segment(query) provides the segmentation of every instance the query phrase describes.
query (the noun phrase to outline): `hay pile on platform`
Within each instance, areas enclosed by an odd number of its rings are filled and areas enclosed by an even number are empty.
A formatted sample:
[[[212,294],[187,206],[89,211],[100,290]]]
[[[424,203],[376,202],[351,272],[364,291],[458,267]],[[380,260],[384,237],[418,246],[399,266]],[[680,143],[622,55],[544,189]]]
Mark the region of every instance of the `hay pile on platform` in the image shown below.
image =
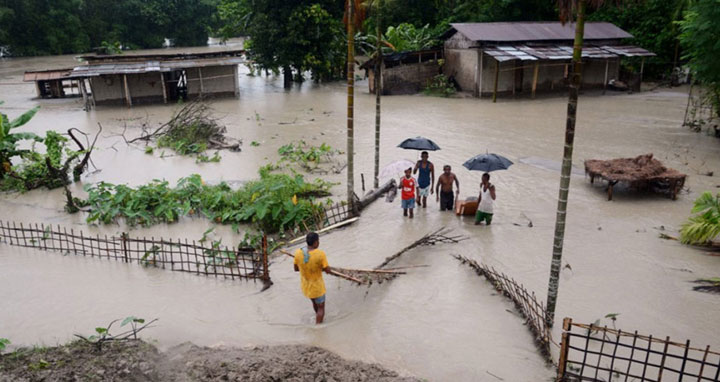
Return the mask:
[[[593,184],[596,177],[600,177],[609,182],[609,199],[612,199],[612,187],[619,182],[627,182],[631,188],[642,190],[652,189],[657,192],[670,193],[675,200],[677,192],[683,187],[686,175],[665,166],[650,153],[633,158],[622,158],[607,160],[585,160],[585,170]]]

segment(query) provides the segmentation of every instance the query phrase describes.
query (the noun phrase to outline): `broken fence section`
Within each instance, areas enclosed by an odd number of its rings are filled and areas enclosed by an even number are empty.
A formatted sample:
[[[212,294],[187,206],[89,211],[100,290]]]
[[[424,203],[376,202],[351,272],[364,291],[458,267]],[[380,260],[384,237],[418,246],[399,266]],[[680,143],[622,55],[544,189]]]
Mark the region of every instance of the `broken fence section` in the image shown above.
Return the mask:
[[[710,345],[703,348],[691,347],[689,339],[683,343],[672,342],[669,337],[655,338],[651,335],[641,335],[636,331],[631,333],[616,329],[585,324],[573,323],[571,318],[565,318],[563,322],[563,330],[558,368],[558,381],[566,382],[585,381],[619,381],[654,382],[669,381],[687,382],[720,381],[720,353],[710,350]]]
[[[503,273],[498,272],[493,268],[486,265],[477,263],[476,261],[460,255],[452,255],[458,260],[474,269],[478,274],[483,276],[494,286],[496,290],[512,300],[517,308],[525,319],[529,329],[535,335],[536,341],[542,353],[549,361],[550,357],[551,329],[546,322],[547,311],[542,301],[539,302],[534,292],[529,292],[525,287]]]
[[[0,241],[15,246],[87,256],[110,259],[176,271],[192,273],[218,277],[260,280],[270,282],[269,270],[265,237],[263,241],[263,251],[258,251],[252,248],[231,248],[217,244],[208,246],[185,239],[172,240],[161,238],[134,238],[123,232],[120,236],[94,235],[86,235],[82,231],[68,230],[60,226],[26,225],[0,221]]]

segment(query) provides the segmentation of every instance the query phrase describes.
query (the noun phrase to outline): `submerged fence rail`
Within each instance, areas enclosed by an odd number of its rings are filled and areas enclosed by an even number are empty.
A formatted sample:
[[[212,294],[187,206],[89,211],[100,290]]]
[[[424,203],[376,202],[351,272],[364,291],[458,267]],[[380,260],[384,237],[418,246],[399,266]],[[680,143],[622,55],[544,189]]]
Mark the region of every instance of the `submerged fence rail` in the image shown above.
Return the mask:
[[[95,235],[87,235],[81,231],[57,226],[32,224],[28,225],[0,221],[0,242],[15,246],[87,256],[110,259],[171,270],[233,279],[237,278],[270,281],[268,259],[265,238],[262,252],[249,248],[231,248],[217,244],[207,245],[193,241],[175,239],[130,237],[126,232],[119,236]]]
[[[495,288],[513,301],[520,312],[525,319],[529,329],[535,336],[538,347],[549,360],[550,356],[551,330],[546,321],[547,312],[546,308],[542,302],[538,302],[534,292],[529,292],[525,287],[503,273],[501,273],[486,265],[477,263],[476,261],[460,255],[452,255],[458,260],[474,269],[478,274],[484,276]]]
[[[566,382],[585,381],[597,382],[621,381],[654,382],[671,381],[686,382],[720,381],[720,352],[711,351],[709,345],[704,348],[691,347],[689,340],[681,343],[671,341],[669,337],[655,338],[651,335],[642,335],[637,332],[627,332],[605,326],[601,327],[590,324],[573,323],[571,318],[565,318],[563,322],[563,330],[558,368],[558,381]]]

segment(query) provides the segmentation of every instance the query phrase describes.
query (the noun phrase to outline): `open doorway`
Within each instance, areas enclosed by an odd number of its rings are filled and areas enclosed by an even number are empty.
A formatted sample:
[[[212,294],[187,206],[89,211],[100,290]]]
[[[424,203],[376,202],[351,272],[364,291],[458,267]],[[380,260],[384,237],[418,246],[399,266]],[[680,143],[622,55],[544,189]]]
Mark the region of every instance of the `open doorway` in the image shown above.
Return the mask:
[[[168,99],[168,100],[172,101],[183,100],[187,100],[188,89],[187,88],[187,75],[185,70],[173,70],[175,71],[163,73]]]

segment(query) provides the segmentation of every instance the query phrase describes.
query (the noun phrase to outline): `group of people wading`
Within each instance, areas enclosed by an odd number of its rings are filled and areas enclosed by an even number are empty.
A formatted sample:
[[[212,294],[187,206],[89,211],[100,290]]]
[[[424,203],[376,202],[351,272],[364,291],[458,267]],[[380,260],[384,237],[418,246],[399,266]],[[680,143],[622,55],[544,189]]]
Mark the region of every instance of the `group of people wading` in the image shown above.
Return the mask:
[[[460,191],[458,178],[451,170],[451,165],[443,165],[443,172],[438,178],[436,183],[433,163],[428,160],[428,152],[424,151],[414,168],[407,168],[398,188],[401,189],[401,204],[404,216],[414,217],[415,204],[426,209],[428,195],[436,194],[436,202],[439,202],[441,211],[453,211]],[[324,321],[325,309],[326,289],[322,272],[331,273],[325,252],[319,249],[319,236],[315,231],[306,235],[306,246],[299,249],[295,252],[293,266],[295,271],[300,273],[301,288],[304,295],[311,300],[316,316],[316,324],[320,324]],[[494,185],[489,182],[491,176],[487,173],[483,173],[478,200],[478,206],[475,218],[476,225],[484,221],[487,225],[491,224],[493,213],[493,202],[496,198]],[[419,173],[417,180],[411,174]],[[453,183],[457,187],[453,193]]]
[[[427,208],[427,198],[429,194],[436,193],[436,202],[439,202],[441,211],[454,211],[460,191],[458,178],[451,170],[451,165],[443,165],[443,173],[437,178],[437,185],[435,181],[435,172],[433,163],[428,160],[429,155],[427,151],[423,151],[420,159],[413,168],[406,168],[404,177],[400,179],[398,188],[401,189],[401,206],[403,210],[403,215],[413,219],[415,206]],[[480,188],[477,211],[475,215],[475,224],[477,225],[484,221],[487,225],[491,224],[493,213],[493,203],[496,198],[495,187],[490,181],[490,173],[483,173]],[[418,174],[417,181],[412,175]],[[453,193],[453,184],[457,186]]]

